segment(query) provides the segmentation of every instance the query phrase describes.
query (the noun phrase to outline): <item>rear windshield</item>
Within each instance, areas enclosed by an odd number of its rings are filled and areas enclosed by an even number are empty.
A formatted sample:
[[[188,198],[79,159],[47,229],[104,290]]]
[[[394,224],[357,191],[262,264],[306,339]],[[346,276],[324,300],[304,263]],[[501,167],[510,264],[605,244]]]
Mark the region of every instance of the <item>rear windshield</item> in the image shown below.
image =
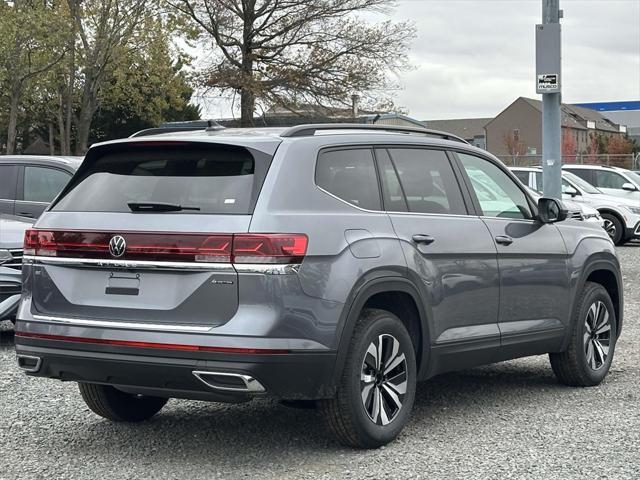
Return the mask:
[[[107,154],[87,163],[73,180],[71,186],[51,209],[56,211],[131,212],[134,204],[168,204],[184,208],[175,209],[170,213],[241,214],[251,214],[268,167],[263,157],[257,160],[247,148],[223,145],[202,146],[172,145],[159,147],[133,147]]]

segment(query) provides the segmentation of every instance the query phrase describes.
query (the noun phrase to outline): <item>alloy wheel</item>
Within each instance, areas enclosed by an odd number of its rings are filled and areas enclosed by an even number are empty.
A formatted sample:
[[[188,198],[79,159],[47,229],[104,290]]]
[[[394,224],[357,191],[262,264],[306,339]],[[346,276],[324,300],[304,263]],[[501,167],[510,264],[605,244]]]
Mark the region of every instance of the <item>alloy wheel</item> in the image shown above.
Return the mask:
[[[406,392],[407,386],[407,362],[399,341],[394,336],[387,334],[382,334],[372,341],[365,354],[362,365],[360,382],[362,403],[367,414],[372,421],[378,425],[387,425],[392,422],[401,410]]]
[[[616,226],[611,220],[605,219],[604,222],[604,228],[607,233],[612,239],[616,237],[617,231]]]
[[[585,320],[585,331],[583,340],[586,358],[589,367],[594,370],[598,370],[604,366],[609,355],[611,343],[611,316],[605,304],[601,301],[597,299],[589,308]]]

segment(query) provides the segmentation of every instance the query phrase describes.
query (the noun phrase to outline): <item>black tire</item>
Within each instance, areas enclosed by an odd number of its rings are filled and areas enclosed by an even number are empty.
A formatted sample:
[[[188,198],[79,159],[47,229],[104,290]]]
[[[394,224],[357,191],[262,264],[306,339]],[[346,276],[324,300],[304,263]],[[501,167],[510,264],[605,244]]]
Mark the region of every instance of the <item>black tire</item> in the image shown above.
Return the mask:
[[[340,443],[347,446],[357,448],[377,448],[390,442],[396,438],[408,421],[415,397],[416,381],[416,364],[414,347],[406,328],[396,316],[389,312],[377,309],[366,309],[362,313],[356,325],[349,347],[343,372],[338,384],[336,396],[331,399],[318,401],[318,405],[330,429]],[[378,356],[382,359],[380,370],[376,373],[371,365]],[[370,348],[376,349],[376,345],[380,345],[381,355],[372,356]],[[392,395],[400,401],[400,408],[394,401]],[[366,404],[361,396],[366,392]],[[397,343],[398,351],[394,350]],[[396,367],[392,366],[399,361]]]
[[[602,217],[605,223],[605,230],[609,235],[615,245],[620,245],[625,242],[624,233],[624,227],[622,223],[618,217],[612,214],[608,213],[603,213]]]
[[[608,373],[613,359],[617,337],[615,310],[611,299],[605,288],[597,283],[587,282],[581,296],[572,322],[573,328],[567,350],[561,353],[551,353],[549,357],[553,371],[559,382],[565,385],[586,387],[600,384]],[[592,308],[598,309],[599,301],[607,310],[609,327],[608,334],[604,324],[600,329],[604,330],[603,337],[599,339],[600,348],[606,343],[608,348],[605,361],[601,361],[601,350],[593,347],[593,336],[597,335],[589,331],[589,318],[593,318]],[[595,316],[604,319],[605,314]],[[591,349],[586,343],[592,343]]]
[[[79,389],[83,399],[87,406],[96,414],[109,420],[120,422],[138,422],[146,420],[152,417],[161,410],[168,400],[167,398],[163,398],[150,396],[139,396],[123,392],[111,386],[85,383],[79,383]]]

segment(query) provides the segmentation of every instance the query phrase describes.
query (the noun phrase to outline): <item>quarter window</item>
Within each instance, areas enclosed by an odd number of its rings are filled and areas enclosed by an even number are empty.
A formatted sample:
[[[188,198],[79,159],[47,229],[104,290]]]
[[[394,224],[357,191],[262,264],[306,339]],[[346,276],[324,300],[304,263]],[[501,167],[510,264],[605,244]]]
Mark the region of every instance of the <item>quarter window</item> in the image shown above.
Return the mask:
[[[469,178],[481,207],[483,215],[491,217],[519,219],[532,219],[531,211],[525,193],[504,171],[489,161],[472,155],[457,153]]]
[[[396,204],[401,206],[403,202],[396,200],[401,193],[404,197],[408,211],[418,213],[467,215],[461,191],[448,158],[444,151],[415,148],[392,148],[387,150],[390,158],[390,164],[382,168],[385,190],[385,198],[391,198],[391,206],[387,206],[387,210],[392,210]],[[399,185],[395,179],[388,166],[392,166],[399,179]]]
[[[24,201],[30,201],[48,203],[52,201],[55,197],[65,186],[71,177],[68,173],[55,169],[38,167],[26,166],[24,170]]]
[[[16,182],[17,184],[16,175],[16,167],[13,165],[0,165],[0,199],[9,200],[15,200]]]
[[[381,203],[377,178],[372,151],[368,148],[324,151],[319,155],[316,167],[316,182],[318,186],[339,198],[349,203],[364,209],[373,210],[381,210]]]

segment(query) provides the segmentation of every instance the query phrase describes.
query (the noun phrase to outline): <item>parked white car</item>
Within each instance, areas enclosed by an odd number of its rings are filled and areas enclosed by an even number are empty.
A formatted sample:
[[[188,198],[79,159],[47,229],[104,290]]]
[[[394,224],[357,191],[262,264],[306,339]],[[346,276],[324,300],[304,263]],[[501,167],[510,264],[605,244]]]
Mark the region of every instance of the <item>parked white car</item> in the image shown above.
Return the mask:
[[[607,195],[579,177],[567,171],[563,171],[562,179],[563,199],[594,208],[599,212],[604,221],[604,227],[614,243],[620,245],[634,238],[640,238],[640,206],[636,201]],[[513,167],[511,169],[521,182],[538,192],[542,192],[542,169],[538,167]]]
[[[633,171],[617,167],[594,165],[575,165],[571,164],[563,166],[563,170],[573,173],[597,188],[606,194],[635,201],[635,205],[640,206],[640,174]]]

